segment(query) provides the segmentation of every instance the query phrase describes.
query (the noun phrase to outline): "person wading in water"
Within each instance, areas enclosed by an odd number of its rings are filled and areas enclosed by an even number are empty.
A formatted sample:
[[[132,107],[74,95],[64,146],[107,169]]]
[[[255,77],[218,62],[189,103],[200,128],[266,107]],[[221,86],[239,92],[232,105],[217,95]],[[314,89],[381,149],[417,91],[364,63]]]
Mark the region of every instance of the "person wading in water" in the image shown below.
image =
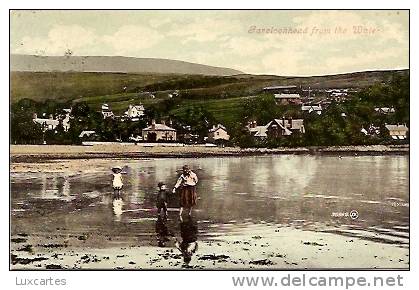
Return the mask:
[[[196,204],[197,199],[196,186],[198,182],[198,178],[196,174],[189,169],[188,165],[183,165],[183,172],[178,179],[173,189],[174,194],[180,186],[180,206],[179,217],[181,221],[182,219],[183,208],[188,208],[190,217],[192,213],[192,209]]]

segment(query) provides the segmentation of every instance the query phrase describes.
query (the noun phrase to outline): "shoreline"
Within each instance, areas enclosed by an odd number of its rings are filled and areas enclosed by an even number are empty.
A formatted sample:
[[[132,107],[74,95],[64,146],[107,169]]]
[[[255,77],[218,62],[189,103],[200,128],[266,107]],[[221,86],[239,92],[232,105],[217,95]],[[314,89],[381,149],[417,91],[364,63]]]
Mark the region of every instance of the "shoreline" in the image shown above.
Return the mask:
[[[114,144],[106,145],[99,145],[88,146],[76,145],[10,145],[10,162],[37,162],[45,160],[68,159],[86,159],[109,158],[191,158],[214,157],[231,157],[252,156],[275,155],[325,155],[362,156],[369,155],[373,156],[378,155],[409,155],[410,149],[410,145],[380,145],[358,146],[340,146],[318,147],[304,147],[288,148],[284,147],[271,149],[263,148],[249,148],[241,149],[237,147],[209,147],[189,145],[181,146],[158,146],[146,147],[146,146]]]

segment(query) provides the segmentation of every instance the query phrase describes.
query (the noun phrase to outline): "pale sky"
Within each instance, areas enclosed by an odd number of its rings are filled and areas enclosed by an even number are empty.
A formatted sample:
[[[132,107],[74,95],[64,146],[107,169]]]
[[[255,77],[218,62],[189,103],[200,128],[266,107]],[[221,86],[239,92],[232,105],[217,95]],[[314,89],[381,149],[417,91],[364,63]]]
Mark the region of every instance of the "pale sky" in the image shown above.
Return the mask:
[[[320,75],[368,70],[409,68],[409,11],[302,11],[143,11],[11,11],[11,53],[46,55],[63,55],[67,49],[71,49],[75,55],[109,56],[114,55],[124,56],[173,59],[237,69],[247,73],[286,75]],[[358,34],[354,33],[354,26],[363,27],[366,33]],[[284,33],[292,29],[292,33]]]

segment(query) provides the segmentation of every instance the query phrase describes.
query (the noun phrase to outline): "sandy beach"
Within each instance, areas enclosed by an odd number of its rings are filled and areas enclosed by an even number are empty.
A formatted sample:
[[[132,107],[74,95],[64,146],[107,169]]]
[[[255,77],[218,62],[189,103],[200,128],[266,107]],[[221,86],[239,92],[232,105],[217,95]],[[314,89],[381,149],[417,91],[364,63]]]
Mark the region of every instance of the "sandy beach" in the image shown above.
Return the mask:
[[[21,233],[12,237],[12,269],[181,269],[185,268],[202,269],[328,269],[350,268],[369,269],[409,269],[409,248],[399,248],[389,245],[349,237],[339,236],[328,233],[306,231],[289,227],[279,227],[267,224],[264,228],[249,226],[246,231],[199,241],[198,251],[193,257],[191,262],[187,267],[183,262],[181,254],[174,246],[174,241],[168,242],[165,248],[149,245],[139,246],[134,238],[130,245],[118,246],[118,241],[113,241],[114,237],[103,235],[84,236],[70,235],[63,235],[59,233],[46,237],[33,235],[27,236]]]
[[[136,145],[132,143],[111,143],[109,144],[100,144],[91,146],[71,145],[10,145],[10,154],[12,162],[36,161],[50,159],[72,159],[95,158],[133,158],[156,157],[168,157],[176,158],[183,157],[187,158],[221,156],[240,156],[286,154],[312,154],[335,155],[386,155],[390,154],[405,155],[409,154],[409,145],[393,145],[349,146],[320,147],[278,148],[273,149],[261,148],[249,148],[243,149],[236,147],[217,147],[186,145],[176,146],[170,144],[162,145],[152,144],[146,145]]]

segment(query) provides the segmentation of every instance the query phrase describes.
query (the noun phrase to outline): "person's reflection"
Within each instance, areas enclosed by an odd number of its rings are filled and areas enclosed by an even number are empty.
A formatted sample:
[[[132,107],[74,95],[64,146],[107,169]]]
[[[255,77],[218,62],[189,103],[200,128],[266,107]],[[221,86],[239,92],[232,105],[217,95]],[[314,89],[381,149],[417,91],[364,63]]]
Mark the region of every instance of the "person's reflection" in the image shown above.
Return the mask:
[[[193,254],[197,251],[198,247],[197,237],[198,229],[197,223],[192,217],[188,217],[188,218],[180,222],[180,227],[182,242],[176,241],[175,247],[181,252],[183,257],[185,266],[189,266],[189,264],[192,258]]]
[[[113,208],[113,212],[116,221],[121,221],[121,219],[123,211],[122,209],[124,204],[122,198],[120,197],[115,197],[114,195],[113,204],[112,202]]]
[[[156,221],[156,223],[155,228],[157,236],[158,246],[161,247],[165,247],[167,242],[170,240],[169,237],[169,233],[167,225],[167,218],[165,217],[161,217],[159,214]]]

